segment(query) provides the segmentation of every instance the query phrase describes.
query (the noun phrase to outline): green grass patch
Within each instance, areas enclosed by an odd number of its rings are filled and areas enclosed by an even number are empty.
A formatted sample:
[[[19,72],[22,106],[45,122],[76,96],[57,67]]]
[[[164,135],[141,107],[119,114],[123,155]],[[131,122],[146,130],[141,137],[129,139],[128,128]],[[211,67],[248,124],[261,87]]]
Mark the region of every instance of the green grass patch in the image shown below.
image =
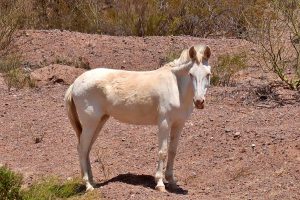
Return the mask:
[[[22,181],[22,175],[14,172],[5,166],[0,166],[0,200],[50,200],[63,199],[80,200],[84,200],[101,199],[101,196],[98,191],[96,191],[85,193],[85,186],[82,184],[80,179],[74,179],[63,181],[59,179],[54,177],[46,178],[42,180],[32,184],[29,188],[21,189]]]
[[[60,198],[65,199],[73,196],[80,195],[85,191],[85,187],[82,185],[80,180],[74,179],[63,182],[56,178],[48,178],[33,184],[29,189],[22,191],[22,194],[23,200],[29,200],[54,199],[58,199]]]
[[[22,176],[10,170],[5,166],[1,166],[3,167],[0,167],[0,200],[10,200],[21,199],[20,191],[22,180]]]

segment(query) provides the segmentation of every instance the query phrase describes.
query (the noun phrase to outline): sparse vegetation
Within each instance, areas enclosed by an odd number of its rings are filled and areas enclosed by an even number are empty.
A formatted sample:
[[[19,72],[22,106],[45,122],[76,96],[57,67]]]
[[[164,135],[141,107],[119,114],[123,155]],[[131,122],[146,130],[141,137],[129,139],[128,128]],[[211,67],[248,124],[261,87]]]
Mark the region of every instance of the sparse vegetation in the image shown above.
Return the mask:
[[[10,170],[5,166],[0,166],[0,200],[10,200],[21,199],[20,191],[22,180],[22,176]]]
[[[259,48],[258,60],[261,61],[261,65],[272,71],[291,89],[296,90],[300,88],[300,0],[289,0],[285,1],[273,0],[267,12],[265,12],[260,23],[253,24],[253,21],[249,20],[249,32],[248,39],[255,43]]]
[[[45,199],[49,200],[60,199],[65,199],[67,198],[80,200],[83,199],[95,199],[96,196],[100,196],[94,193],[87,195],[83,195],[85,188],[81,183],[80,179],[72,179],[65,182],[60,181],[58,178],[48,178],[41,181],[35,183],[26,189],[21,189],[22,180],[22,176],[19,174],[14,172],[5,166],[0,166],[0,200],[41,200]]]
[[[228,86],[232,84],[233,82],[232,77],[239,71],[246,68],[247,64],[246,65],[246,60],[247,58],[246,53],[240,53],[236,54],[228,54],[222,55],[218,57],[217,65],[213,67],[212,72],[213,75],[211,80],[211,84],[214,85]]]
[[[21,14],[22,12],[19,6],[19,1],[1,1],[0,4],[0,61],[3,56],[4,56],[8,54],[13,38],[14,35],[16,31],[20,26],[21,22]]]
[[[36,183],[32,185],[29,189],[22,191],[22,196],[23,200],[34,200],[49,199],[68,198],[79,194],[85,190],[84,186],[82,186],[80,181],[75,179],[73,180],[69,180],[64,183],[63,183],[56,178],[49,178],[42,181]]]
[[[111,175],[110,170],[107,165],[105,158],[106,157],[105,153],[106,152],[100,149],[98,149],[97,154],[97,161],[95,161],[99,163],[99,167],[103,174],[105,182],[106,181],[109,179],[110,175]]]
[[[21,1],[6,1],[0,3],[0,73],[2,73],[4,77],[4,80],[7,85],[9,91],[13,87],[18,89],[25,86],[34,87],[35,85],[34,81],[30,79],[29,73],[28,73],[23,69],[21,67],[21,63],[20,56],[16,54],[11,52],[13,47],[12,43],[14,34],[21,25],[22,23],[22,10]]]
[[[182,52],[178,51],[177,51],[172,48],[170,48],[170,49],[165,56],[166,57],[164,57],[160,60],[160,64],[161,66],[167,63],[174,61],[174,60],[179,58],[180,57],[180,53]]]
[[[233,172],[232,173],[230,181],[234,181],[238,179],[247,177],[253,174],[250,170],[249,167],[241,167],[239,168]]]
[[[55,62],[51,63],[54,64],[59,64],[73,66],[77,68],[90,69],[92,68],[90,66],[88,60],[83,57],[75,58],[69,58],[61,57],[57,57],[55,61]]]
[[[35,82],[30,77],[29,71],[26,71],[23,67],[22,69],[20,56],[13,54],[9,54],[5,56],[0,60],[0,73],[2,73],[4,78],[5,83],[6,83],[9,91],[12,87],[13,88],[19,89],[24,87],[25,86],[32,87],[30,88],[35,87]]]
[[[203,37],[212,36],[236,36],[241,37],[247,30],[245,17],[249,20],[259,21],[266,7],[273,0],[252,0],[246,1],[234,0],[230,1],[224,0],[214,0],[210,1],[200,0],[149,0],[124,0],[120,1],[110,0],[81,0],[60,0],[56,1],[46,0],[26,0],[17,2],[25,8],[22,14],[22,20],[18,23],[24,28],[47,29],[61,29],[91,33],[102,33],[114,35],[136,35],[140,36],[151,35],[179,35],[183,34]],[[2,5],[2,9],[7,8]]]

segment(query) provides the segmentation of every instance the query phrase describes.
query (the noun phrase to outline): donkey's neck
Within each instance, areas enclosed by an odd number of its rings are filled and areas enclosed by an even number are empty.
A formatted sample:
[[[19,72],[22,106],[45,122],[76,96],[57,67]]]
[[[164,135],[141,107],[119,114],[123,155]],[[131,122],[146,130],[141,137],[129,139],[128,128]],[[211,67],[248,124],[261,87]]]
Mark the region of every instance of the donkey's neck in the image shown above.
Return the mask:
[[[194,97],[193,86],[192,81],[188,73],[184,75],[180,74],[180,75],[178,74],[176,75],[178,87],[180,100],[181,104],[187,106],[185,107],[189,107],[192,106],[193,102],[193,95]]]

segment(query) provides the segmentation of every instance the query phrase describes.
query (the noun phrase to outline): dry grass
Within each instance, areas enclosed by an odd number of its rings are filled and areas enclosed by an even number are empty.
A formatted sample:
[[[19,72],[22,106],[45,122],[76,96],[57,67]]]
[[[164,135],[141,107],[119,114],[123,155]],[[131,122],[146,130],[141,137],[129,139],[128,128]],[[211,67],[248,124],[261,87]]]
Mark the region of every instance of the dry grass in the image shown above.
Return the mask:
[[[32,88],[36,86],[34,81],[30,77],[30,72],[25,69],[22,68],[21,63],[21,59],[19,55],[13,54],[8,54],[0,59],[0,73],[2,73],[4,78],[4,80],[7,86],[9,91],[13,88],[19,89],[24,87],[26,86]]]
[[[245,18],[255,21],[259,21],[268,3],[273,2],[270,0],[262,0],[258,1],[252,0],[247,1],[233,0],[229,1],[225,0],[213,0],[209,1],[203,0],[170,0],[166,1],[156,0],[127,0],[115,1],[111,0],[107,1],[97,0],[59,0],[55,1],[49,0],[25,0],[18,3],[25,9],[20,11],[23,20],[18,22],[23,28],[46,29],[63,29],[91,33],[102,33],[114,35],[136,35],[140,36],[151,35],[179,35],[183,34],[203,37],[212,36],[236,36],[241,37],[247,29]],[[6,8],[2,4],[2,9]]]
[[[107,156],[104,150],[102,149],[98,149],[97,152],[97,161],[95,162],[99,163],[99,164],[98,168],[99,166],[100,171],[102,171],[104,177],[104,181],[110,180],[109,179],[111,174],[110,170],[108,166],[108,163],[106,161],[106,156]]]
[[[248,22],[249,26],[248,39],[257,45],[259,50],[258,57],[261,66],[266,68],[273,72],[291,89],[296,90],[300,89],[300,0],[290,0],[286,1],[274,0],[267,11],[262,15],[260,23],[254,23],[251,20]]]
[[[247,59],[246,53],[239,53],[237,54],[232,54],[234,55],[228,54],[222,55],[218,57],[218,61],[216,66],[213,69],[212,73],[213,75],[211,80],[211,84],[214,85],[229,86],[233,84],[234,84],[233,78],[234,74],[247,67],[246,63]]]
[[[60,64],[64,65],[73,66],[77,68],[90,69],[91,69],[90,65],[87,59],[83,57],[76,58],[64,57],[57,57],[53,63],[51,64]]]
[[[233,181],[241,178],[246,177],[252,174],[252,171],[251,173],[250,168],[246,167],[241,167],[235,170],[235,171],[231,173],[231,176],[230,181]]]

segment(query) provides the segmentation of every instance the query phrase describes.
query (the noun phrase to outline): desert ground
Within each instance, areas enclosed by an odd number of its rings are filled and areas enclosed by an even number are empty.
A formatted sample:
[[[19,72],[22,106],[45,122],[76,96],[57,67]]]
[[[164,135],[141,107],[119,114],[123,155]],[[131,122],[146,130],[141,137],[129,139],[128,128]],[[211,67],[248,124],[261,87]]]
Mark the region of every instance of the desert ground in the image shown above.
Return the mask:
[[[248,62],[249,67],[234,76],[235,84],[229,87],[213,86],[209,88],[205,108],[201,110],[194,110],[182,133],[175,165],[175,172],[178,178],[180,189],[163,193],[155,190],[154,174],[156,169],[157,153],[157,126],[140,126],[124,124],[112,119],[107,122],[92,149],[91,156],[92,166],[99,193],[99,199],[231,199],[239,199],[300,199],[300,92],[286,89],[273,74],[258,66],[254,59]],[[159,68],[171,52],[179,52],[191,45],[200,43],[209,45],[212,50],[211,64],[213,69],[219,55],[245,51],[253,58],[257,52],[255,47],[246,41],[237,39],[203,39],[189,36],[147,37],[128,37],[86,34],[59,30],[45,31],[24,30],[19,32],[15,40],[18,52],[22,55],[23,63],[32,73],[38,87],[32,89],[28,88],[8,91],[2,77],[0,81],[0,164],[5,164],[14,170],[23,174],[25,187],[46,176],[57,176],[63,179],[80,176],[79,163],[77,153],[77,139],[66,115],[63,98],[68,85],[79,75],[86,70],[82,68],[76,68],[71,65],[84,65],[92,68],[101,67],[130,70],[151,70]]]

